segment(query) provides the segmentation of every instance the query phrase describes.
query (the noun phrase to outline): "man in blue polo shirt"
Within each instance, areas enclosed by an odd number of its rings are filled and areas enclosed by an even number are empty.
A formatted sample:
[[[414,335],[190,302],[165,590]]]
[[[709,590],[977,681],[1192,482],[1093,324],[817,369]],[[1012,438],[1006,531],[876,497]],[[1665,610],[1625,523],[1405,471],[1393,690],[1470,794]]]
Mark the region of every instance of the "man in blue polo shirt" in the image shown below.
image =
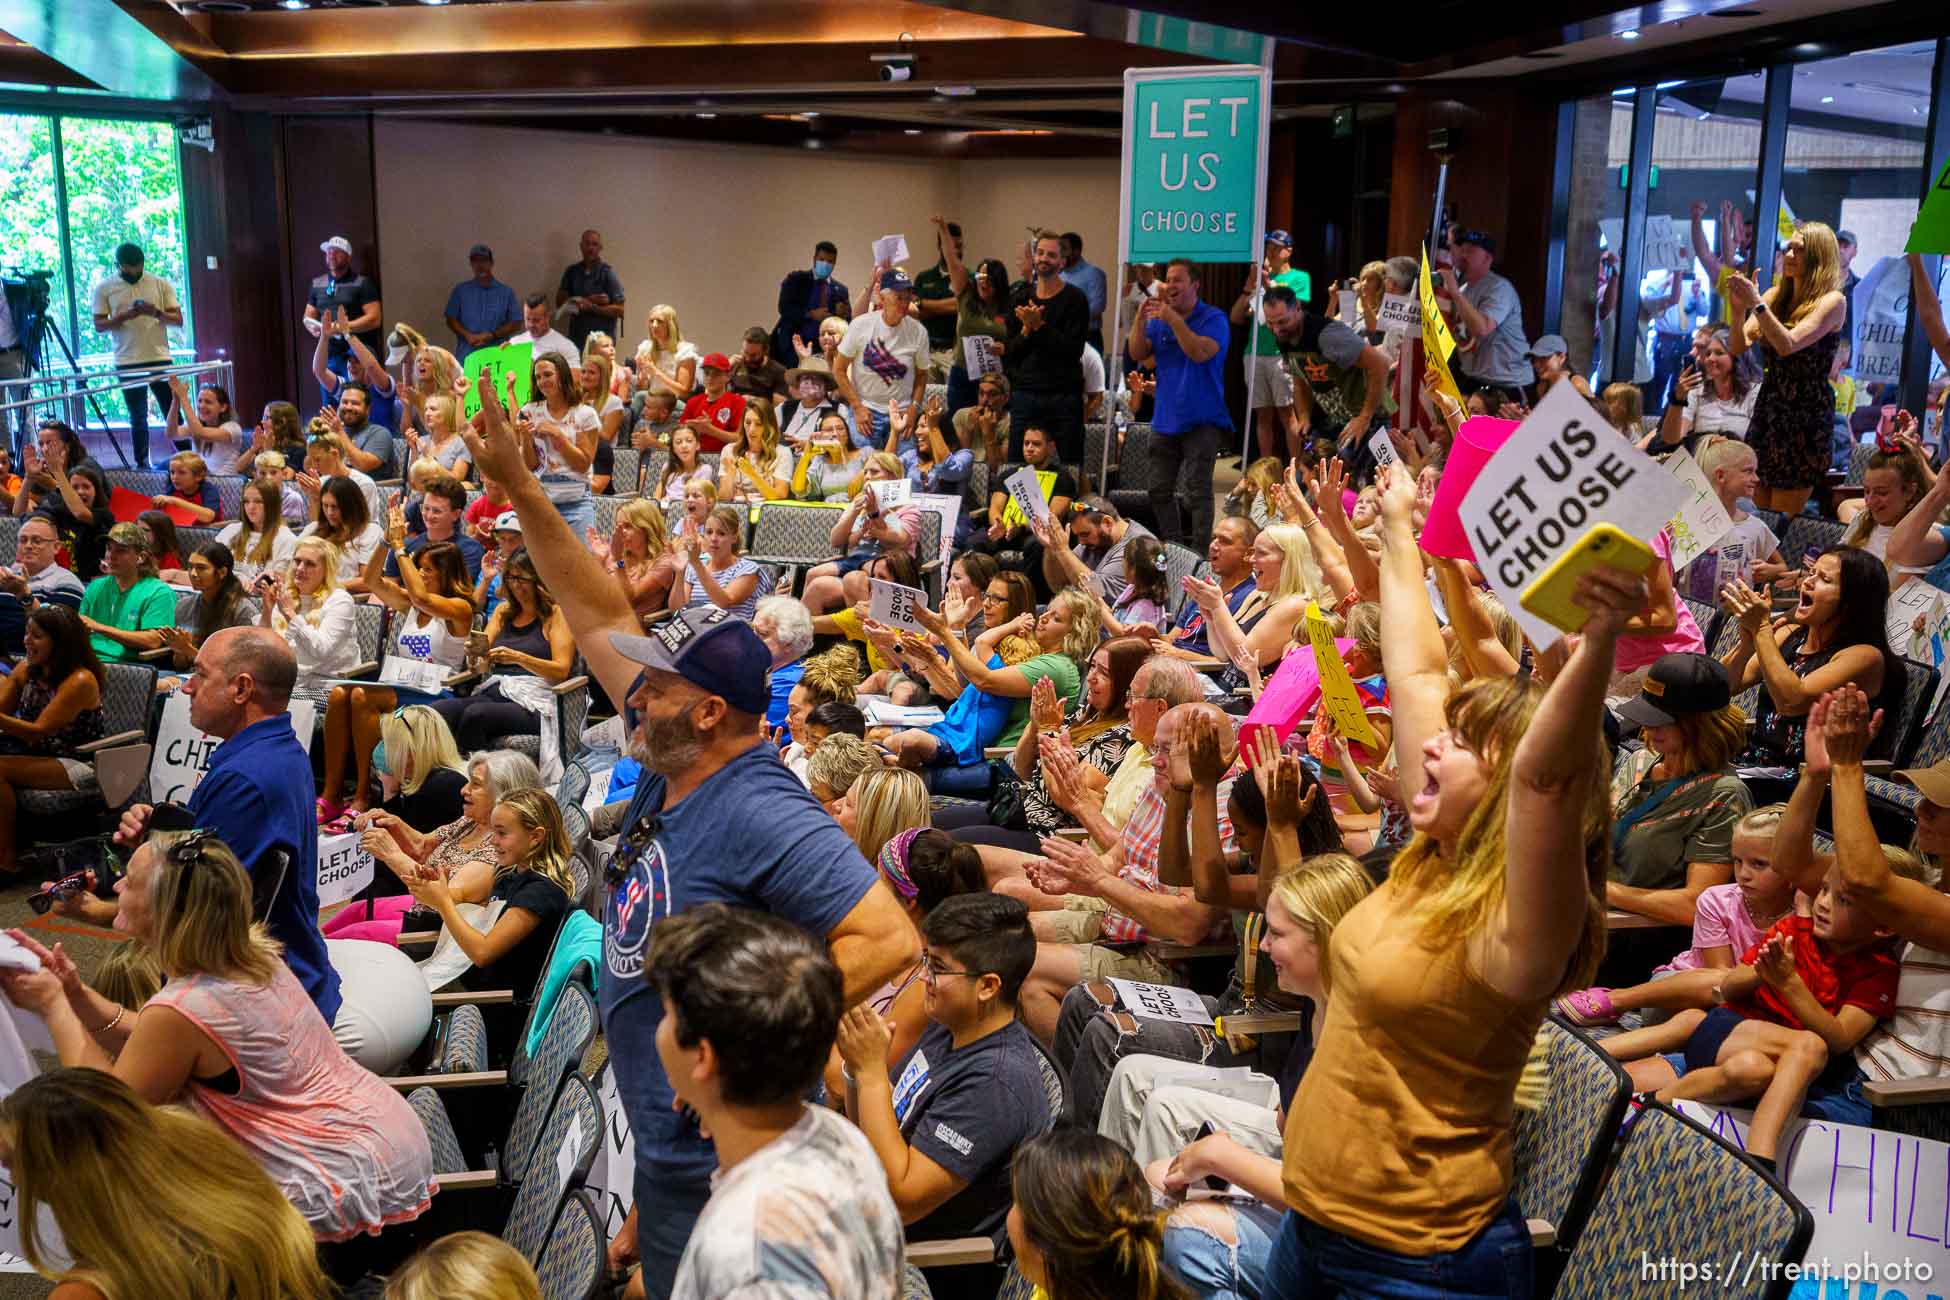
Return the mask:
[[[273,937],[283,945],[284,959],[329,1024],[340,1018],[341,986],[318,926],[316,814],[312,797],[315,784],[306,747],[294,734],[287,707],[298,672],[292,650],[283,638],[266,628],[250,627],[221,630],[204,641],[183,691],[190,699],[191,725],[221,740],[187,806],[139,804],[124,813],[115,839],[125,846],[139,845],[149,831],[202,828],[215,831],[250,873],[257,909]]]
[[[456,337],[455,355],[464,360],[474,349],[498,345],[522,329],[523,319],[520,301],[512,287],[495,279],[493,272],[494,259],[491,247],[478,242],[468,252],[472,277],[455,285],[446,304],[445,321]]]
[[[1144,301],[1132,325],[1126,349],[1133,364],[1156,357],[1156,380],[1148,492],[1161,537],[1197,548],[1210,536],[1213,514],[1213,473],[1221,436],[1235,428],[1225,400],[1224,365],[1231,328],[1225,312],[1198,299],[1199,284],[1191,262],[1181,258],[1170,261],[1161,293]]]

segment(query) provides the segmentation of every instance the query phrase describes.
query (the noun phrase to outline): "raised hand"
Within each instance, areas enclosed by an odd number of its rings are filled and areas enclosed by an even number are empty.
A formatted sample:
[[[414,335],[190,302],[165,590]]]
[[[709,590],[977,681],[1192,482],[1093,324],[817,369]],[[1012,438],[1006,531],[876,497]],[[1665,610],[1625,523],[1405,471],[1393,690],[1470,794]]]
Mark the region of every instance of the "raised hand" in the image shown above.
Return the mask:
[[[1030,712],[1032,724],[1040,730],[1052,732],[1060,728],[1063,721],[1063,707],[1057,696],[1052,679],[1043,676],[1034,683],[1030,699]]]
[[[1207,713],[1200,712],[1190,715],[1183,731],[1184,737],[1183,748],[1188,770],[1196,787],[1216,787],[1225,774],[1227,765],[1222,754],[1217,722]]]
[[[1814,734],[1819,728],[1828,765],[1857,766],[1882,724],[1884,714],[1879,710],[1871,712],[1868,696],[1851,681],[1846,686],[1827,693],[1811,712],[1807,725],[1810,769],[1815,767]]]
[[[1587,639],[1597,637],[1609,641],[1616,638],[1633,616],[1645,609],[1648,599],[1648,584],[1642,576],[1611,566],[1600,566],[1581,576],[1575,590],[1575,601],[1588,612],[1583,634]]]
[[[1722,587],[1722,604],[1739,622],[1744,636],[1751,640],[1760,635],[1767,625],[1771,607],[1768,598],[1737,578]]]
[[[1756,957],[1755,968],[1762,981],[1778,992],[1784,991],[1799,977],[1794,960],[1793,939],[1785,934],[1778,934],[1767,940]]]
[[[1398,464],[1379,466],[1377,481],[1379,511],[1384,522],[1391,524],[1408,523],[1413,527],[1413,515],[1417,505],[1418,483]]]

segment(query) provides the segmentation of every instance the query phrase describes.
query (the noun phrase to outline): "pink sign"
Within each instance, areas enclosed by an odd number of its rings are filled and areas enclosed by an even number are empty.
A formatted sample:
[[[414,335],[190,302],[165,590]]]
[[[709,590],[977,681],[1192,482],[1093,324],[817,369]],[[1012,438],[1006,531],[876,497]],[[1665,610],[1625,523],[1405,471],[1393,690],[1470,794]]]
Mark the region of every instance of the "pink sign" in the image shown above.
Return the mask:
[[[1420,539],[1421,548],[1430,555],[1474,562],[1476,557],[1457,514],[1459,506],[1486,463],[1519,427],[1519,422],[1478,415],[1462,423],[1443,469]]]
[[[1262,728],[1272,728],[1276,743],[1283,743],[1302,720],[1313,713],[1321,697],[1320,679],[1312,645],[1299,645],[1284,658],[1241,725],[1239,735],[1242,757],[1250,768],[1256,732]],[[1355,642],[1342,638],[1334,643],[1343,655]]]

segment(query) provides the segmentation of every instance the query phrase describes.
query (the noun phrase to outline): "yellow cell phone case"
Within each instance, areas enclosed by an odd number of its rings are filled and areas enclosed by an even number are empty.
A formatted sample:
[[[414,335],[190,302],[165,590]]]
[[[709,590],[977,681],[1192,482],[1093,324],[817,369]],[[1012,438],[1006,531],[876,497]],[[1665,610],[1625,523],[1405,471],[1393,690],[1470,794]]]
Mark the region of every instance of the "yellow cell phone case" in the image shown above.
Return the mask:
[[[1567,633],[1580,631],[1588,619],[1588,611],[1574,601],[1577,580],[1596,566],[1607,565],[1643,574],[1650,570],[1657,558],[1654,552],[1643,542],[1609,523],[1600,523],[1592,527],[1577,545],[1564,553],[1523,591],[1520,602],[1524,609]]]

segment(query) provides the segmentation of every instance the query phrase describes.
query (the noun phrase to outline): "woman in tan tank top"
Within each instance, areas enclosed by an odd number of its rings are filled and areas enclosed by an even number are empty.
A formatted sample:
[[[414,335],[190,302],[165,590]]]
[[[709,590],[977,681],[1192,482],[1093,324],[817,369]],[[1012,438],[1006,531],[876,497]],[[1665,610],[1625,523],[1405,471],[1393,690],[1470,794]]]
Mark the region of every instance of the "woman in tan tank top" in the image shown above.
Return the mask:
[[[1550,998],[1593,974],[1602,951],[1609,815],[1600,719],[1618,630],[1647,599],[1641,578],[1604,568],[1580,580],[1578,601],[1594,614],[1548,689],[1512,678],[1480,679],[1452,695],[1443,643],[1424,585],[1423,560],[1411,527],[1416,487],[1398,467],[1388,466],[1381,479],[1383,656],[1414,837],[1394,860],[1390,880],[1342,919],[1328,952],[1332,991],[1313,1059],[1287,1116],[1282,1177],[1289,1209],[1269,1259],[1269,1293],[1287,1297],[1369,1294],[1527,1297],[1532,1293],[1528,1232],[1510,1197],[1511,1122],[1517,1085]]]

